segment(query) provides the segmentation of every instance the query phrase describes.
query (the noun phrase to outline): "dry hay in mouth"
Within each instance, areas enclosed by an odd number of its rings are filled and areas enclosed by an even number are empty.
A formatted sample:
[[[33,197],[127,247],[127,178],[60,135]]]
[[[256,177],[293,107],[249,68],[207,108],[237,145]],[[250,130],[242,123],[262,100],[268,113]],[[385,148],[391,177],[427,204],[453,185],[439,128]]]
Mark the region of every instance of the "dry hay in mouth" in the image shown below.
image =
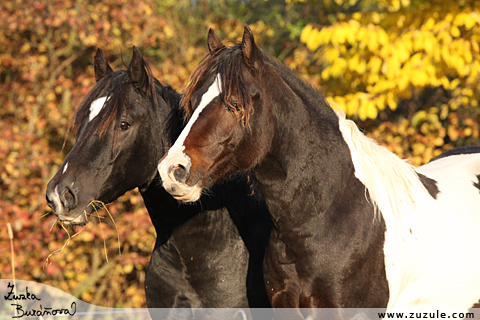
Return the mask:
[[[71,224],[66,224],[62,221],[57,218],[50,229],[51,232],[58,223],[64,229],[68,236],[68,238],[65,242],[62,248],[56,250],[50,253],[46,259],[44,265],[43,269],[51,265],[50,257],[56,254],[62,253],[64,249],[69,243],[71,239],[75,237],[83,231],[86,227],[87,223],[77,232],[71,236],[67,228],[75,226]],[[100,216],[99,212],[97,209],[101,208],[105,210],[108,214],[114,225],[117,235],[117,240],[118,244],[119,254],[121,257],[121,250],[119,234],[117,226],[111,214],[106,206],[102,201],[97,200],[93,200],[87,205],[92,207],[97,215],[89,214],[84,210],[85,219],[88,223],[88,216],[93,216],[97,218],[99,222],[106,217]],[[105,236],[103,229],[99,223],[101,231],[104,245],[104,249],[106,261],[108,264],[108,257]],[[48,213],[40,217],[41,219],[51,213]],[[53,239],[53,232],[52,237]]]

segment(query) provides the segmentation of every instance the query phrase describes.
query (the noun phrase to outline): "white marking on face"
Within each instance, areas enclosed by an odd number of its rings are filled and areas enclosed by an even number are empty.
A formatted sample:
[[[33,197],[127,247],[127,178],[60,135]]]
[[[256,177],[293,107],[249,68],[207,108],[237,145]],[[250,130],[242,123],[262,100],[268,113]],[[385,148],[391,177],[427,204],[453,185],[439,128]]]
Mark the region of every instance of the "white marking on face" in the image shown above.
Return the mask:
[[[63,175],[65,173],[68,167],[68,161],[64,166],[62,173]]]
[[[89,122],[93,120],[100,112],[104,106],[106,101],[108,101],[109,97],[101,97],[92,102],[91,107],[90,105]]]
[[[176,190],[176,193],[181,197],[176,197],[184,201],[187,199],[181,199],[182,195],[192,195],[193,202],[200,197],[201,192],[201,188],[197,186],[190,187],[185,184],[179,183],[172,177],[169,174],[169,167],[172,165],[183,165],[188,169],[191,164],[188,156],[183,152],[185,148],[184,143],[193,125],[198,118],[200,114],[214,99],[220,95],[221,91],[221,79],[219,74],[217,74],[213,82],[205,93],[201,97],[199,105],[195,110],[191,118],[176,141],[167,153],[166,157],[159,163],[157,167],[166,190]]]
[[[198,118],[203,109],[211,103],[214,99],[220,95],[221,91],[221,79],[220,74],[217,74],[213,82],[205,93],[201,98],[200,104],[198,106],[195,110],[191,118],[174,144],[171,148],[169,152],[183,151],[184,147],[183,145],[185,140],[189,133],[193,125]]]

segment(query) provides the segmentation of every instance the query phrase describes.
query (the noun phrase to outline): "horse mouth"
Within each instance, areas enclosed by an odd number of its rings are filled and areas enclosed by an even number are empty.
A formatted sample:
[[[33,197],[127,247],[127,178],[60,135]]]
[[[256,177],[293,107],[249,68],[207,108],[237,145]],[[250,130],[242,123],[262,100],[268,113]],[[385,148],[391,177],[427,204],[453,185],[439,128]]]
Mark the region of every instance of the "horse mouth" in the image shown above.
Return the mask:
[[[192,186],[194,187],[189,188],[188,192],[182,195],[176,195],[172,194],[175,199],[184,202],[193,202],[197,201],[200,197],[202,193],[202,188],[197,185]]]
[[[63,226],[73,228],[77,226],[85,226],[89,221],[86,211],[85,211],[79,215],[75,218],[73,219],[69,217],[61,216],[57,216]]]

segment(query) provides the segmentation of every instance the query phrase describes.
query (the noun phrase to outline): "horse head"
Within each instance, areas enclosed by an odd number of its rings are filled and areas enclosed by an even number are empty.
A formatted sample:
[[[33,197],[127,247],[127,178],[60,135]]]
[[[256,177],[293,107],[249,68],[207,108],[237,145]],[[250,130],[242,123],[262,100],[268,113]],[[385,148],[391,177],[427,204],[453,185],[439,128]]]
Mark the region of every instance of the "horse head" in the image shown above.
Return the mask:
[[[221,179],[239,171],[249,170],[261,161],[269,152],[275,131],[275,125],[264,94],[265,78],[268,78],[265,56],[256,45],[251,30],[246,25],[242,42],[229,47],[222,44],[211,28],[208,37],[208,44],[210,52],[191,76],[181,103],[189,120],[179,137],[159,164],[158,167],[165,189],[178,199],[186,202],[198,200],[204,186],[209,186]]]
[[[100,48],[96,51],[94,64],[96,84],[83,100],[76,112],[69,127],[77,129],[77,140],[58,171],[47,186],[46,199],[54,214],[67,225],[85,225],[88,221],[88,216],[105,203],[113,201],[127,191],[136,187],[146,188],[155,177],[157,161],[163,153],[163,144],[161,140],[163,135],[164,121],[171,109],[164,100],[158,97],[158,91],[165,89],[152,75],[150,69],[137,48],[133,46],[133,56],[127,70],[113,71],[107,62]]]

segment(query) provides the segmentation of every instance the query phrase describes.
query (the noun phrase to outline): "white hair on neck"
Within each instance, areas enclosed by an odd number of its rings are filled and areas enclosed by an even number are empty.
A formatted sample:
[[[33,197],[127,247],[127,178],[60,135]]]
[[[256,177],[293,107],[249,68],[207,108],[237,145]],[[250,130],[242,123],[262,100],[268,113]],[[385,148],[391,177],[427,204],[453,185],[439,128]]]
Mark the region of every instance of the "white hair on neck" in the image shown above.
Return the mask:
[[[428,193],[412,166],[361,132],[353,121],[346,119],[345,113],[341,110],[333,108],[339,119],[339,126],[343,136],[350,150],[355,170],[355,175],[365,186],[368,191],[369,197],[375,208],[376,213],[379,208],[388,225],[397,221],[407,214],[412,214],[416,211],[415,198],[414,193],[418,191]]]

